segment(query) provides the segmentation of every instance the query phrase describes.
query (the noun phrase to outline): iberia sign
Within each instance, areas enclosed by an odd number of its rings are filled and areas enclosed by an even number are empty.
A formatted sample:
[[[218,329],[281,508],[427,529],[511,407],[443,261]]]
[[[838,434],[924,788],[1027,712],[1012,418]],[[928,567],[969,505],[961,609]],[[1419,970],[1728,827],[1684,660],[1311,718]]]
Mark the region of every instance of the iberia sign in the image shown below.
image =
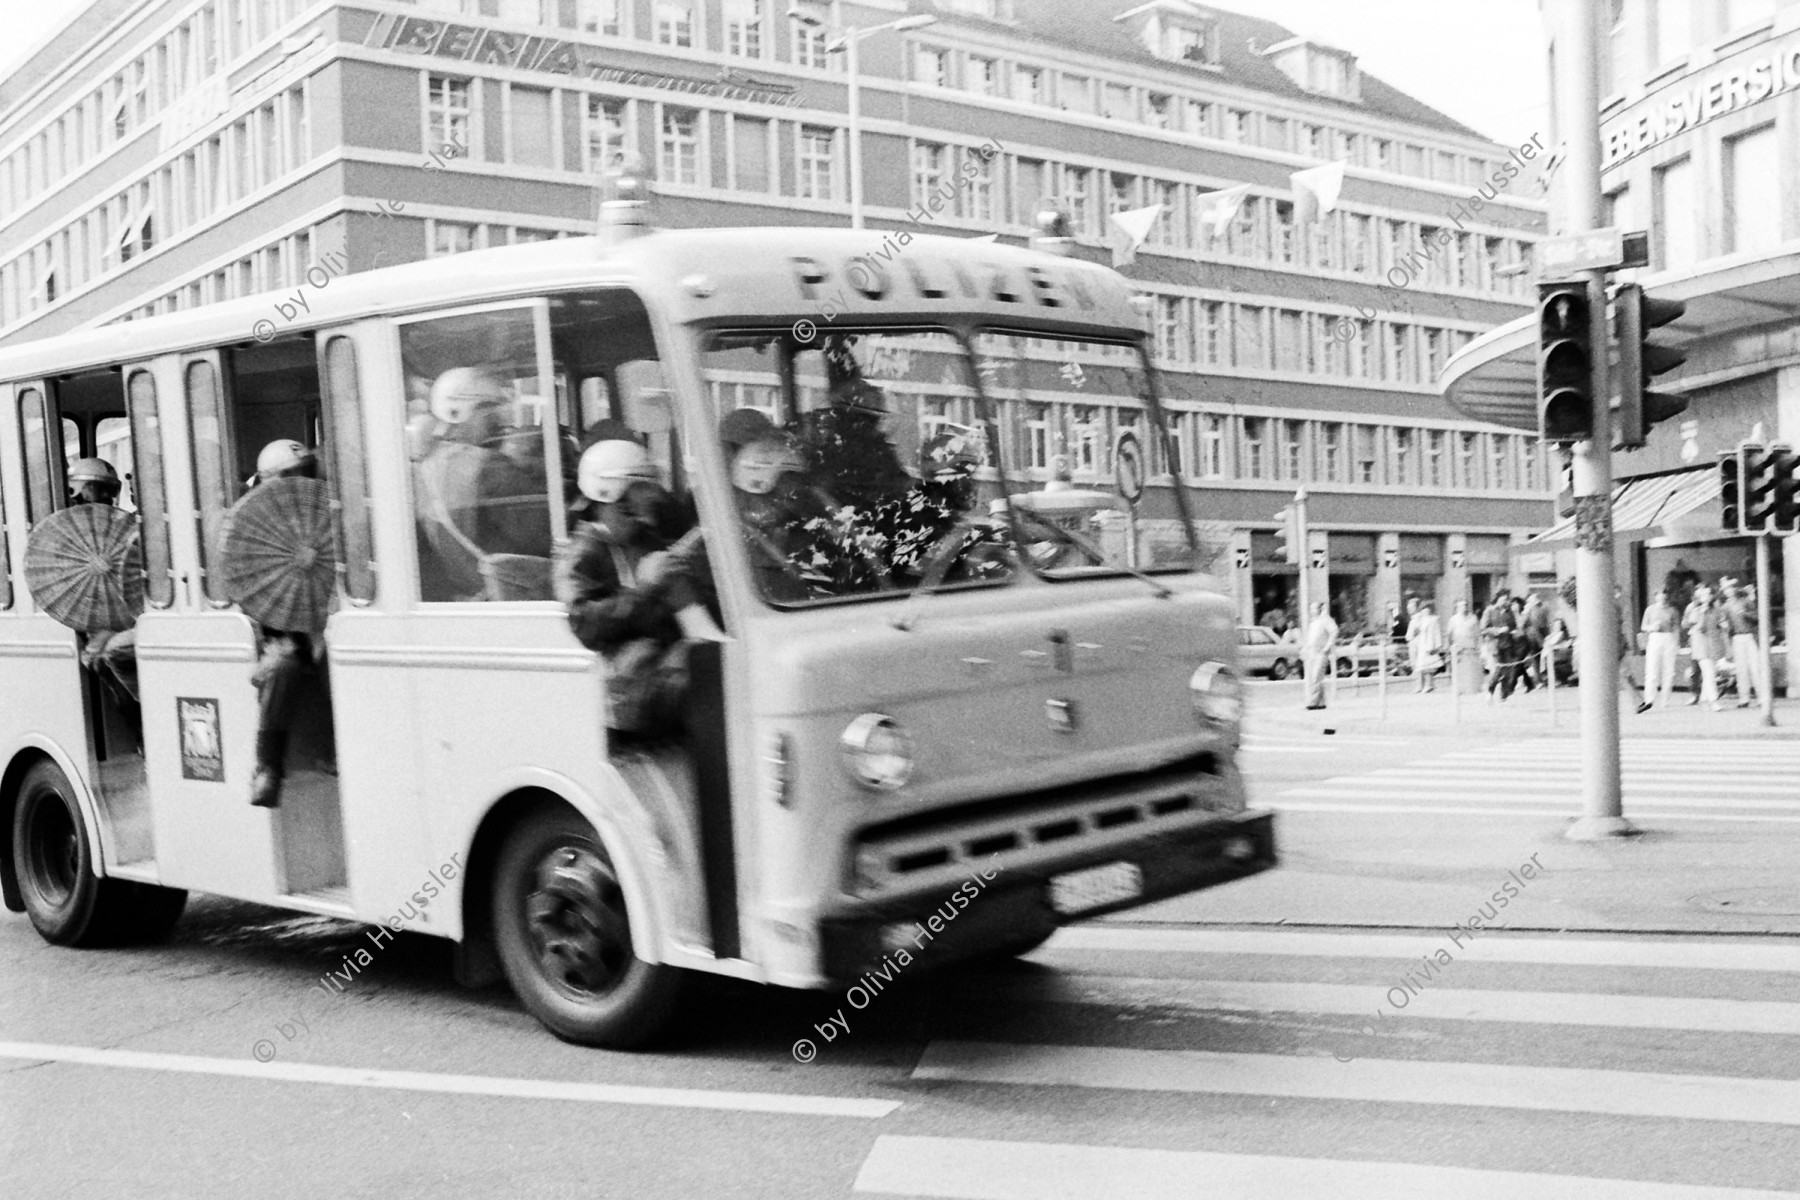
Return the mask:
[[[365,45],[403,52],[572,76],[584,79],[778,105],[794,105],[798,98],[793,86],[757,79],[726,68],[714,79],[677,76],[658,71],[627,67],[605,61],[609,53],[605,48],[561,39],[452,23],[413,16],[383,17],[377,20],[365,38]]]
[[[1761,46],[1734,58],[1704,76],[1692,77],[1643,101],[1629,113],[1603,125],[1603,170],[1608,170],[1682,132],[1790,90],[1800,90],[1800,36],[1776,44]]]

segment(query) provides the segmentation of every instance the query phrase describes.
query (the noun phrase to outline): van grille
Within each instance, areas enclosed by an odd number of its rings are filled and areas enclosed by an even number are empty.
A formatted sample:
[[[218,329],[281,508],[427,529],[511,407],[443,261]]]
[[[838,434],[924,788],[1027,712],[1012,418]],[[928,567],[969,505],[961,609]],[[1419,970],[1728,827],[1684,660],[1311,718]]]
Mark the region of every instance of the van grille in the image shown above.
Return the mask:
[[[856,891],[864,892],[921,880],[945,868],[957,868],[1072,840],[1125,839],[1177,823],[1192,823],[1193,815],[1208,811],[1203,795],[1217,780],[1219,765],[1214,753],[1204,752],[1147,771],[1117,775],[1041,791],[1027,796],[1002,797],[895,819],[865,828],[858,836],[855,857]]]

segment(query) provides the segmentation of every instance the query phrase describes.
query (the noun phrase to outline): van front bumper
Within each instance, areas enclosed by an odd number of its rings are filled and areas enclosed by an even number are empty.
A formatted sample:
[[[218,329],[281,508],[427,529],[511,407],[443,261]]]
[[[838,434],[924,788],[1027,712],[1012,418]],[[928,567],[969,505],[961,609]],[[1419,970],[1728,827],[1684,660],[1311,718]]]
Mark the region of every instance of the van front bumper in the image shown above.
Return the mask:
[[[855,902],[821,919],[819,929],[822,974],[835,981],[852,981],[902,948],[923,967],[933,968],[1037,942],[1061,925],[1208,888],[1265,871],[1277,864],[1273,812],[1254,811],[1216,819],[1180,832],[1160,832],[1042,863],[1033,863],[995,872],[979,862],[970,863],[965,883],[931,892]],[[1136,868],[1142,886],[1134,894],[1072,912],[1059,912],[1052,902],[1052,880],[1089,868],[1127,862]]]

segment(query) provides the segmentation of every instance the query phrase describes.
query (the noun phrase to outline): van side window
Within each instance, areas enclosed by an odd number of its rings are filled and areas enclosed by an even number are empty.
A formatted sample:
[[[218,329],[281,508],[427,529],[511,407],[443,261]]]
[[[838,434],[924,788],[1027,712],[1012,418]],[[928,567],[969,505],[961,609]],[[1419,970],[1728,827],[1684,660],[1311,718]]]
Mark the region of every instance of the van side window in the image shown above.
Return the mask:
[[[200,558],[206,596],[219,604],[227,600],[220,577],[211,569],[226,513],[243,491],[234,461],[228,416],[215,365],[209,360],[190,361],[184,372],[195,486],[201,525]]]
[[[18,392],[18,414],[26,477],[27,525],[33,526],[62,506],[65,490],[62,478],[63,458],[59,424],[52,419],[45,391],[39,387],[25,387]]]
[[[118,501],[118,508],[128,512],[140,511],[136,496],[138,485],[135,475],[130,420],[123,416],[105,416],[94,421],[95,456],[111,464],[122,483],[122,488]],[[68,425],[65,421],[65,450],[67,447]]]
[[[125,446],[132,459],[115,465],[123,478],[131,468],[131,497],[140,515],[146,582],[146,599],[154,607],[166,607],[173,601],[173,582],[170,554],[170,532],[166,508],[166,494],[157,393],[153,372],[143,369],[130,371],[126,388],[130,415],[130,437]],[[108,443],[105,436],[110,418],[101,422],[103,451]]]
[[[12,607],[13,599],[10,575],[11,565],[8,547],[4,487],[4,478],[0,476],[0,611],[8,610]]]
[[[551,381],[539,379],[534,307],[513,306],[409,322],[399,329],[408,405],[407,440],[414,461],[413,485],[422,602],[552,599],[549,570],[552,541],[552,518],[545,445],[546,397],[555,395]]]
[[[346,591],[353,600],[368,602],[376,596],[376,572],[371,527],[371,501],[355,343],[349,336],[335,336],[326,343],[323,381],[323,415],[326,428],[325,448],[328,459],[328,479],[338,506],[338,531]]]

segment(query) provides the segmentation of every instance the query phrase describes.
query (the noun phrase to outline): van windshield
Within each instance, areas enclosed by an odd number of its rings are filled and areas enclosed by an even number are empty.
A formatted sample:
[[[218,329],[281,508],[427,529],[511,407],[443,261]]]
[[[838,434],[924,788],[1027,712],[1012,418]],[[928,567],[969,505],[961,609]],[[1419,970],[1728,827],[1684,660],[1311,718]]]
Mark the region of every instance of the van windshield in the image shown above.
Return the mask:
[[[971,362],[962,342],[946,329],[820,330],[804,341],[793,330],[713,333],[701,363],[752,568],[763,598],[780,607],[905,594],[923,587],[933,590],[1007,585],[1019,574],[1004,513],[992,514],[987,497],[998,495],[994,437],[980,414]]]

